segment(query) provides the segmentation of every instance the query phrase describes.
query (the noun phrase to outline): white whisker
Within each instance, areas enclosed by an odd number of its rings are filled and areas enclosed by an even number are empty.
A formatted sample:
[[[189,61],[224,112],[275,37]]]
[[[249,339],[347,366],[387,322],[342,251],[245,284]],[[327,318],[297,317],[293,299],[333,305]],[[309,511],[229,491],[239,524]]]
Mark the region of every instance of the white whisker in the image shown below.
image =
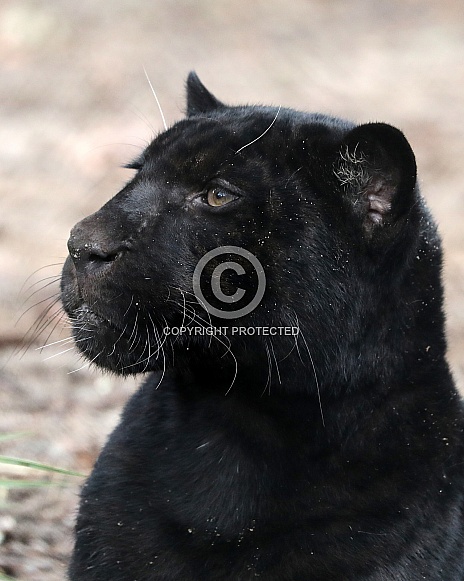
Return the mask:
[[[166,359],[165,355],[164,350],[162,347],[161,349],[163,357],[163,368],[161,377],[158,383],[155,388],[155,390],[157,390],[161,384],[165,375],[166,369]]]
[[[281,106],[279,106],[278,110],[273,120],[266,130],[260,135],[256,138],[250,142],[239,148],[235,153],[235,155],[239,153],[246,148],[255,143],[263,137],[272,127],[276,121],[279,114],[281,110]]]
[[[41,350],[49,347],[55,345],[62,343],[70,342],[74,341],[72,337],[67,337],[60,340],[55,341],[51,343],[46,344],[36,348],[35,350]]]
[[[169,129],[168,128],[162,109],[156,93],[149,78],[148,74],[144,66],[143,68],[144,72],[149,85],[152,92],[154,96],[161,116],[165,130]]]
[[[269,386],[269,396],[270,394],[271,385],[272,373],[272,363],[268,345],[266,339],[265,344],[265,346],[268,363],[268,374],[266,383],[263,392],[262,391],[261,397],[263,397],[266,392]]]
[[[300,329],[300,333],[307,351],[312,367],[314,375],[316,385],[319,404],[322,422],[324,428],[326,427],[325,422],[322,405],[319,383],[313,359],[305,338],[303,334]]]
[[[271,339],[270,338],[270,343],[273,359],[274,359],[277,373],[278,379],[279,384],[282,384],[281,379],[280,373],[277,360],[274,349],[273,344]]]
[[[83,365],[77,369],[76,369],[72,371],[68,372],[68,375],[75,373],[91,365],[102,353],[102,351],[100,351],[94,358]]]
[[[46,361],[50,359],[54,358],[72,350],[73,348],[74,350],[74,346],[75,345],[71,346],[71,347],[56,354],[51,355],[44,359],[44,361]]]

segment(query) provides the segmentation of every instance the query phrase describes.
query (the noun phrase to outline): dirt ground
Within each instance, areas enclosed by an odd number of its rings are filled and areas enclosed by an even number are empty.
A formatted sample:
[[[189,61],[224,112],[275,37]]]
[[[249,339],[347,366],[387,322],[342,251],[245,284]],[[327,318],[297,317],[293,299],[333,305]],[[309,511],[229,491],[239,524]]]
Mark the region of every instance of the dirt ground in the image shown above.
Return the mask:
[[[155,87],[169,124],[180,118],[184,107],[183,84],[188,71],[195,68],[206,85],[224,102],[263,102],[325,112],[361,121],[382,120],[403,128],[417,154],[422,190],[439,223],[445,246],[449,359],[460,387],[464,387],[464,184],[464,16],[461,0],[404,0],[381,2],[366,0],[235,0],[170,0],[146,1],[2,0],[0,12],[0,433],[27,432],[21,437],[0,443],[0,454],[19,456],[87,473],[137,381],[117,379],[87,368],[67,342],[38,350],[41,345],[66,338],[65,320],[55,325],[58,306],[53,303],[71,225],[110,198],[131,174],[119,167],[134,156],[163,125],[143,71],[145,67]],[[81,478],[53,477],[53,488],[0,493],[0,571],[22,581],[56,581],[64,579],[66,564],[72,545],[72,526]],[[0,476],[24,477],[26,470],[0,465]],[[37,320],[39,337],[31,329]]]

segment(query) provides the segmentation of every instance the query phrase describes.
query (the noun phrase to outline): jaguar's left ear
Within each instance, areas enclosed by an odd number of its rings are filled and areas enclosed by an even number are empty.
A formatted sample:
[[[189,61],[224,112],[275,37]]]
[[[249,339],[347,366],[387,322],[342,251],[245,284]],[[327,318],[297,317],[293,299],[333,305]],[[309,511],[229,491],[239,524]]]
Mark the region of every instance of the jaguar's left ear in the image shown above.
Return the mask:
[[[368,123],[355,128],[348,133],[340,147],[334,169],[335,175],[355,214],[361,218],[364,230],[369,237],[384,227],[393,224],[415,204],[416,167],[415,156],[408,142],[402,132],[392,126],[382,123]]]
[[[198,114],[206,113],[216,109],[226,107],[223,103],[218,100],[215,96],[210,93],[202,83],[196,73],[192,71],[189,73],[186,84],[187,92],[187,116],[189,117]]]

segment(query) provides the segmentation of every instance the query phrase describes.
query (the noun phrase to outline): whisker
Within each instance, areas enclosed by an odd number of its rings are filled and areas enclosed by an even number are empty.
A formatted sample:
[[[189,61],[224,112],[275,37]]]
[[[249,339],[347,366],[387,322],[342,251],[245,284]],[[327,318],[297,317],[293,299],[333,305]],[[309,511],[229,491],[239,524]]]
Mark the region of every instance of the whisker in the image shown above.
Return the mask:
[[[149,85],[152,92],[154,96],[161,116],[165,130],[169,129],[168,128],[161,106],[156,93],[150,80],[147,72],[144,66],[143,68],[144,72]]]
[[[153,135],[154,135],[158,134],[154,127],[149,120],[137,107],[133,106],[131,108],[136,116],[151,130]],[[149,144],[146,140],[145,142],[144,141],[145,145],[144,147],[138,146],[131,144],[123,144],[126,145],[131,145],[132,147],[136,147],[141,150],[145,149]]]
[[[150,361],[151,357],[151,356],[150,335],[147,323],[146,325],[147,341],[146,345],[148,350],[148,355],[146,359],[146,363],[144,367],[143,372],[145,372],[146,371]]]
[[[56,297],[48,307],[39,315],[34,324],[30,327],[25,336],[32,332],[31,340],[39,336],[46,329],[48,325],[58,317],[60,317],[64,314],[60,306],[55,312],[51,312],[53,308],[57,306],[60,301],[60,297]]]
[[[276,121],[279,114],[281,110],[281,106],[279,106],[278,110],[273,120],[266,130],[260,135],[256,138],[250,142],[239,148],[235,153],[235,155],[236,155],[242,151],[247,147],[255,143],[263,137],[272,127]]]
[[[133,350],[134,344],[137,337],[137,325],[139,312],[140,311],[136,310],[136,315],[134,323],[133,329],[129,338],[129,352],[131,353]]]
[[[46,269],[47,268],[57,267],[58,266],[62,267],[62,263],[56,263],[54,264],[46,265],[37,269],[30,274],[26,279],[20,289],[18,294],[21,295],[23,292],[25,286],[30,279],[36,274],[42,270]]]
[[[128,307],[125,312],[123,316],[123,320],[126,317],[132,305],[134,299],[134,295],[131,295],[131,299]]]
[[[71,346],[71,347],[58,353],[51,355],[44,359],[44,361],[46,361],[50,359],[54,358],[74,349],[74,345]]]
[[[47,336],[45,340],[46,344],[55,330],[62,320],[62,319],[65,314],[60,307],[56,314],[58,316],[54,317],[57,319],[56,322],[51,329]],[[60,335],[62,331],[61,329],[60,333]]]
[[[319,404],[322,422],[324,428],[326,427],[325,425],[325,421],[323,412],[321,399],[320,388],[316,370],[313,359],[305,338],[302,332],[300,330],[300,333],[307,351],[312,367],[314,374],[315,381],[317,390]]]
[[[282,384],[281,379],[280,373],[277,360],[274,349],[273,344],[271,339],[270,338],[270,343],[272,354],[273,357],[275,362],[276,368],[279,384]]]
[[[152,318],[150,313],[148,313],[148,316],[152,324],[152,325],[157,343],[157,348],[154,354],[156,356],[158,356],[159,351],[163,348],[164,343],[167,341],[168,337],[165,333],[164,337],[161,341],[159,335],[159,334],[156,328],[156,326]]]
[[[31,284],[26,288],[24,290],[20,291],[19,296],[27,292],[36,286],[46,281],[48,281],[54,279],[54,281],[59,282],[60,278],[61,278],[61,274],[57,274],[59,275],[56,275],[45,277]],[[40,289],[45,288],[46,284],[45,286]],[[23,286],[24,288],[24,283]]]
[[[215,334],[209,336],[215,339],[226,348],[226,352],[223,354],[223,358],[228,352],[232,356],[235,366],[234,375],[230,385],[224,395],[227,396],[231,390],[234,384],[238,374],[238,362],[235,356],[230,347],[230,339],[227,338],[229,342],[229,346]],[[202,319],[198,317],[196,313],[192,310],[194,321],[204,328],[212,328],[212,325],[210,324],[207,326],[201,322]]]
[[[163,367],[162,374],[158,383],[155,388],[156,391],[160,386],[162,382],[165,375],[166,367],[166,359],[164,351],[164,349],[162,349],[163,361]]]
[[[75,340],[71,337],[67,337],[53,342],[51,343],[45,344],[41,346],[36,348],[36,350],[42,350],[49,347],[62,343],[73,341]]]
[[[50,315],[50,313],[60,300],[57,296],[52,303],[38,316],[36,320],[23,335],[22,343],[20,347],[16,348],[10,357],[18,356],[22,352],[21,359],[34,342],[41,334],[55,319],[60,317],[62,312],[60,308],[55,312]]]
[[[32,292],[30,295],[25,298],[22,306],[24,306],[33,296],[42,291],[46,288],[57,283],[59,281],[60,277],[48,277],[54,279],[45,284],[41,287]],[[33,283],[35,284],[39,284],[39,282],[43,282],[48,279],[43,279],[42,281],[38,281],[38,283]],[[33,284],[30,288],[32,288]]]
[[[109,357],[111,357],[114,353],[116,349],[117,344],[120,340],[124,334],[127,329],[127,323],[126,325],[121,332],[121,333],[114,343],[112,350],[109,354]]]
[[[268,363],[268,374],[266,383],[263,392],[262,391],[261,397],[263,397],[266,392],[266,391],[269,386],[269,396],[270,394],[271,383],[272,373],[272,363],[268,345],[266,339],[265,344],[265,346]]]
[[[26,314],[31,310],[39,305],[52,299],[58,297],[58,301],[59,299],[60,292],[56,292],[58,293],[53,293],[52,295],[45,298],[39,301],[31,306],[23,312],[17,320],[15,324],[15,326],[19,324],[19,323]]]
[[[210,312],[206,309],[206,305],[199,298],[195,296],[193,292],[187,291],[182,291],[181,289],[177,288],[181,293],[185,293],[193,296],[195,301],[186,301],[187,303],[195,306],[199,304],[201,305],[209,320],[206,320],[198,315],[192,308],[191,310],[194,314],[196,322],[201,321],[204,323],[204,328],[214,328],[214,325],[212,323]],[[218,337],[214,334],[210,335],[209,344],[210,346],[213,337],[217,338]],[[230,351],[230,340],[227,336],[223,336],[229,343],[228,351]],[[228,353],[226,352],[224,355]]]
[[[94,358],[83,365],[77,369],[68,372],[68,375],[75,373],[91,365],[102,353],[102,351],[100,351]]]
[[[298,342],[298,337],[300,333],[299,319],[295,311],[294,312],[295,321],[295,325],[298,329],[298,332],[296,336],[295,334],[295,347],[297,351],[300,362],[304,364],[299,347]]]

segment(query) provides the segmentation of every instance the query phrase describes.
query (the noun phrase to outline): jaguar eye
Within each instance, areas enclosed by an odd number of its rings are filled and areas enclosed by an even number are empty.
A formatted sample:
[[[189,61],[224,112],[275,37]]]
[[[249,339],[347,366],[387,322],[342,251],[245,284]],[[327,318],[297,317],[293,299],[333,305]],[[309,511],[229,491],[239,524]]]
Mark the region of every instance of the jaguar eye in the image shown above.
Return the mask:
[[[223,206],[237,199],[239,197],[231,193],[226,190],[219,188],[212,188],[206,193],[205,200],[208,205],[214,207],[218,207]]]

